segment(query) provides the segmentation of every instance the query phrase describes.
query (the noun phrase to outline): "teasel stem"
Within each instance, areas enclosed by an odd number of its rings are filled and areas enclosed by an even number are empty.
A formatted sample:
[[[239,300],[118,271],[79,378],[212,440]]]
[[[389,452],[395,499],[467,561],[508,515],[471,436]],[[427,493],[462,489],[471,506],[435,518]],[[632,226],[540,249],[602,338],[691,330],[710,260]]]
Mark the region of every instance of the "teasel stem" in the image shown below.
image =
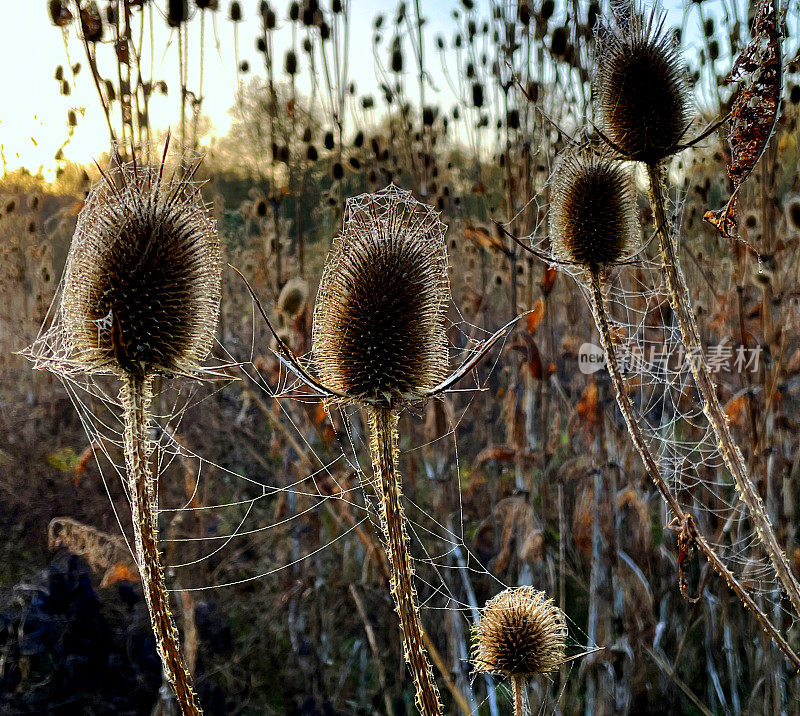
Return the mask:
[[[775,533],[754,483],[748,475],[743,456],[733,439],[726,416],[717,396],[715,385],[704,357],[699,331],[689,304],[689,292],[668,227],[665,206],[666,184],[666,170],[663,164],[649,164],[647,168],[650,187],[649,191],[654,223],[659,236],[662,257],[673,310],[677,316],[685,349],[694,379],[703,401],[703,410],[716,435],[724,461],[734,480],[735,486],[746,506],[779,580],[787,594],[796,613],[800,616],[800,585],[793,576],[786,556],[778,543]]]
[[[178,635],[170,609],[157,542],[157,500],[155,480],[151,472],[150,459],[153,448],[149,432],[149,407],[152,400],[152,378],[128,376],[121,390],[120,397],[124,413],[124,450],[128,476],[135,543],[136,558],[150,615],[158,652],[167,678],[174,690],[182,716],[196,716],[202,713],[193,689],[193,679],[186,666],[181,652]]]
[[[758,606],[750,595],[722,561],[703,535],[698,532],[690,515],[683,510],[661,474],[660,470],[634,415],[633,407],[620,371],[610,329],[600,275],[597,270],[590,270],[591,305],[596,325],[600,334],[601,343],[607,358],[607,368],[615,391],[617,402],[624,419],[633,443],[658,491],[672,512],[678,524],[686,525],[690,531],[692,542],[705,557],[714,570],[719,574],[746,608],[751,611],[760,625],[793,664],[800,669],[800,658],[793,650],[778,630]]]
[[[525,692],[525,677],[521,675],[514,675],[511,680],[512,686],[512,690],[514,701],[514,712],[515,716],[529,716],[530,710],[527,698]]]
[[[381,517],[386,549],[390,564],[390,587],[400,620],[405,659],[412,673],[416,692],[417,707],[424,716],[433,716],[442,713],[442,706],[430,663],[424,648],[422,630],[413,579],[414,572],[408,548],[408,539],[402,502],[402,486],[398,466],[398,429],[399,413],[390,407],[376,406],[368,408],[370,439],[370,450],[381,502]]]

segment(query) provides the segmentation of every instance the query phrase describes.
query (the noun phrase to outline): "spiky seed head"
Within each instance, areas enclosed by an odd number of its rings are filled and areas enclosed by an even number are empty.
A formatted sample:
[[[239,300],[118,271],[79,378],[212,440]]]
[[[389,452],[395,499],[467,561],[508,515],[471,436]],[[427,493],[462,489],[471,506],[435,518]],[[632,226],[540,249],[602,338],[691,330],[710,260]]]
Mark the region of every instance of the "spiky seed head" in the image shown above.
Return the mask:
[[[168,375],[192,372],[210,350],[219,312],[221,272],[220,247],[215,222],[208,214],[198,189],[192,178],[196,165],[166,177],[162,165],[139,165],[131,161],[118,167],[94,185],[79,216],[68,258],[60,309],[68,352],[85,372],[109,372],[122,376]]]
[[[545,593],[528,586],[523,586],[506,590],[487,602],[480,621],[473,631],[473,664],[478,672],[486,672],[505,677],[520,676],[525,677],[557,671],[565,660],[566,639],[568,632],[564,614]]]
[[[308,285],[306,281],[300,278],[295,278],[288,281],[281,290],[277,303],[278,306],[283,313],[291,317],[295,317],[299,314],[306,302],[308,295]]]
[[[663,15],[655,7],[647,17],[637,12],[618,17],[613,21],[599,25],[596,40],[596,69],[593,79],[593,92],[601,131],[625,157],[648,163],[658,162],[676,151],[690,124],[689,97],[682,58],[672,34],[665,31]]]
[[[787,226],[791,232],[795,232],[800,231],[800,195],[795,195],[788,198],[785,207],[785,211]]]
[[[639,231],[637,219],[634,187],[629,173],[617,162],[586,149],[568,149],[561,154],[556,164],[552,180],[552,197],[549,215],[549,231],[554,255],[561,260],[571,262],[593,271],[601,270],[618,262],[637,243]]]
[[[349,402],[391,404],[418,398],[445,378],[448,355],[445,322],[446,307],[450,298],[444,237],[446,228],[432,207],[417,202],[410,193],[391,185],[374,194],[364,194],[348,200],[342,233],[334,240],[321,280],[314,315],[312,338],[316,365],[323,383],[346,396]]]

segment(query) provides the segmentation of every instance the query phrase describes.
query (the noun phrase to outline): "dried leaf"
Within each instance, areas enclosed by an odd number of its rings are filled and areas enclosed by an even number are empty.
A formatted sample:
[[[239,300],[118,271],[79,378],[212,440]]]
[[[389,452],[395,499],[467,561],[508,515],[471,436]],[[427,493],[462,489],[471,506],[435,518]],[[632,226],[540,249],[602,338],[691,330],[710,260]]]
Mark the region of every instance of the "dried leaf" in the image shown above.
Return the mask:
[[[535,334],[545,315],[545,304],[543,298],[539,298],[534,305],[532,309],[528,314],[526,320],[527,326],[527,330],[531,335]]]
[[[728,402],[724,409],[727,416],[730,422],[738,425],[742,424],[744,412],[747,406],[748,398],[745,392]]]
[[[576,409],[577,413],[580,417],[583,424],[586,428],[593,432],[599,422],[598,399],[598,395],[597,386],[594,380],[590,380],[587,386],[584,390],[577,404]]]
[[[139,578],[138,572],[131,566],[123,562],[118,562],[111,566],[105,573],[101,582],[101,587],[109,587],[121,581],[138,582]]]
[[[553,289],[557,274],[558,273],[555,267],[545,267],[541,284],[542,290],[545,295],[549,295]]]
[[[489,248],[505,252],[505,247],[503,243],[498,237],[493,235],[486,228],[470,224],[466,224],[464,230],[464,237],[478,246],[482,248]]]
[[[489,461],[507,462],[513,460],[517,454],[517,450],[513,447],[506,445],[495,445],[483,449],[478,455],[475,461],[474,467],[477,467]]]
[[[700,596],[691,597],[688,593],[688,584],[685,573],[685,569],[689,559],[695,548],[696,529],[692,516],[687,513],[681,522],[681,528],[678,540],[678,557],[679,579],[681,593],[684,598],[691,603],[695,603],[699,600]]]
[[[782,78],[780,43],[780,33],[776,0],[762,0],[755,17],[751,41],[736,60],[728,78],[730,82],[740,81],[744,83],[733,104],[729,121],[729,143],[731,156],[727,168],[734,190],[726,206],[718,210],[708,210],[703,218],[711,224],[726,238],[737,238],[735,210],[738,191],[750,175],[764,152],[773,133],[779,113]]]

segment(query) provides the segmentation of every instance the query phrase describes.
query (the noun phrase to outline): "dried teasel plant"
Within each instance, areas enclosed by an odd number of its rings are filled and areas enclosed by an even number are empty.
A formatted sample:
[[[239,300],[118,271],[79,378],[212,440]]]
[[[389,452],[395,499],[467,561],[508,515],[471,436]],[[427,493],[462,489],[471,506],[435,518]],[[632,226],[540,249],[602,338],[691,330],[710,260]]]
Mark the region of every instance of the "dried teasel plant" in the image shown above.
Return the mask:
[[[470,358],[448,377],[448,349],[445,317],[450,297],[444,236],[446,228],[433,208],[416,201],[410,193],[391,185],[380,191],[348,199],[342,233],[335,238],[322,276],[314,312],[312,346],[319,379],[308,372],[270,324],[265,312],[247,284],[278,345],[278,354],[288,369],[331,404],[363,406],[368,413],[371,457],[381,504],[381,519],[391,570],[390,584],[400,622],[405,657],[415,682],[417,708],[426,716],[441,713],[442,707],[423,639],[402,500],[402,480],[399,472],[398,428],[399,414],[409,403],[442,394],[473,368],[514,322],[509,323],[481,344]]]
[[[480,620],[473,628],[472,662],[477,672],[488,673],[511,680],[516,716],[528,713],[525,692],[525,683],[529,678],[557,671],[567,660],[565,655],[568,630],[564,613],[545,593],[528,586],[506,589],[487,602]]]
[[[91,190],[79,216],[68,257],[59,309],[60,349],[41,352],[37,343],[28,350],[37,367],[46,367],[62,375],[114,375],[123,382],[119,395],[124,421],[123,442],[134,531],[136,558],[164,671],[184,715],[201,713],[171,614],[157,542],[157,488],[151,465],[150,409],[155,376],[202,378],[201,362],[211,350],[219,309],[221,274],[220,247],[215,223],[207,212],[194,177],[201,161],[193,160],[165,177],[168,140],[160,164],[138,164],[134,161],[113,166]]]
[[[767,616],[727,567],[697,528],[692,516],[682,508],[670,490],[635,415],[631,398],[617,358],[604,291],[605,274],[616,266],[622,265],[637,250],[639,230],[636,214],[635,190],[630,175],[620,164],[603,153],[584,146],[567,148],[557,160],[551,182],[553,187],[549,229],[553,253],[558,261],[586,271],[589,284],[589,301],[605,355],[617,402],[626,424],[631,439],[657,489],[673,514],[674,521],[681,529],[679,542],[688,548],[694,546],[702,553],[747,609],[752,612],[761,626],[796,666],[800,664],[799,658]],[[682,579],[681,588],[685,595],[685,584]]]
[[[647,16],[634,5],[629,10],[618,14],[611,22],[600,23],[597,33],[597,52],[593,82],[593,97],[598,116],[598,132],[605,142],[623,158],[644,162],[649,180],[649,196],[672,307],[677,317],[688,361],[708,419],[719,443],[722,456],[768,555],[779,581],[787,593],[796,613],[800,614],[800,585],[792,573],[756,487],[747,470],[742,453],[733,438],[703,351],[700,333],[689,298],[688,287],[680,265],[674,233],[667,215],[667,159],[716,130],[716,124],[688,143],[683,141],[693,122],[681,54],[665,29],[665,18],[656,5]]]

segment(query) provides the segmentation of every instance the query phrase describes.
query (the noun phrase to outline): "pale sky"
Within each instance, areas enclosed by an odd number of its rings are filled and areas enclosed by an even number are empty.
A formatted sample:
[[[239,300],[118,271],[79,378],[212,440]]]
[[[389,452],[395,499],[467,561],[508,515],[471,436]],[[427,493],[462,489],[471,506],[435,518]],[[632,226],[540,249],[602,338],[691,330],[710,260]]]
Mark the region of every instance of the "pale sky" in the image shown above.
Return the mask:
[[[81,115],[73,138],[63,153],[67,159],[88,163],[108,148],[108,133],[84,52],[74,27],[70,27],[66,49],[61,30],[50,23],[47,0],[0,0],[0,60],[4,75],[0,81],[0,143],[8,170],[23,166],[35,172],[41,168],[46,179],[53,179],[55,166],[54,155],[67,136],[67,111],[74,108]],[[234,102],[236,79],[232,23],[228,19],[229,0],[220,0],[215,24],[207,21],[203,112],[211,119],[213,134],[225,134],[231,120],[228,110]],[[372,41],[374,17],[380,12],[386,16],[380,56],[386,66],[397,0],[350,0],[350,51],[349,74],[361,93],[376,93],[377,83]],[[157,0],[154,16],[154,79],[165,79],[170,89],[167,98],[154,93],[151,103],[151,123],[158,130],[179,122],[177,33],[168,28],[162,12],[167,0]],[[434,40],[441,33],[449,45],[457,28],[450,13],[461,4],[455,0],[421,0],[422,15],[428,20],[424,30],[426,61],[436,91],[428,87],[428,101],[448,110],[458,101],[443,73]],[[251,73],[264,75],[262,55],[255,50],[255,42],[260,33],[259,0],[241,0],[244,20],[238,26],[240,59],[249,61]],[[290,24],[286,16],[288,0],[272,1],[278,16],[278,28],[275,33],[277,65],[282,68],[285,51],[291,43]],[[201,22],[196,18],[189,23],[189,89],[197,89]],[[54,75],[57,64],[65,65],[65,78],[72,80],[67,67],[67,51],[72,64],[80,61],[82,68],[68,97],[61,96]],[[102,75],[116,72],[112,44],[106,41],[98,47],[98,60]],[[413,59],[407,48],[405,58],[409,96],[417,98]],[[681,0],[668,0],[669,22],[674,25],[682,24],[683,14]],[[300,66],[299,86],[302,92],[309,87],[305,53],[299,52]],[[486,17],[489,0],[482,0],[480,17]],[[446,60],[451,74],[456,70],[453,55]],[[697,23],[697,17],[691,17],[690,26]]]
[[[54,74],[57,65],[64,65],[66,78],[71,79],[67,66],[67,53],[60,29],[50,23],[47,0],[0,0],[0,16],[7,18],[0,27],[0,66],[4,68],[0,112],[0,142],[8,169],[25,166],[35,172],[41,166],[46,178],[51,179],[55,165],[54,155],[67,136],[67,110],[84,111],[72,139],[64,151],[65,158],[87,162],[108,148],[108,132],[82,45],[71,26],[67,46],[71,63],[81,62],[82,67],[69,97],[61,96]],[[221,0],[215,27],[207,18],[203,113],[211,119],[214,134],[224,134],[231,121],[228,111],[234,102],[236,83],[233,25],[228,19],[228,0]],[[396,0],[351,0],[350,25],[350,76],[362,94],[376,90],[372,40],[374,16],[383,11],[390,27]],[[154,14],[154,78],[166,80],[170,91],[166,98],[154,93],[151,103],[151,123],[158,129],[177,124],[179,115],[177,34],[168,27],[161,11]],[[242,0],[243,20],[238,26],[240,59],[249,61],[251,74],[264,75],[262,55],[255,50],[256,37],[260,35],[259,0]],[[449,12],[459,4],[453,0],[423,0],[423,14],[427,17],[426,42],[433,70],[440,66],[434,55],[435,33],[443,32],[449,41],[455,29]],[[288,0],[271,2],[278,15],[278,30],[274,33],[279,68],[292,39],[287,16]],[[199,75],[200,22],[197,17],[189,23],[189,89],[197,89]],[[102,73],[116,72],[111,43],[103,43],[98,48],[98,63]],[[298,51],[301,66],[300,87],[309,82],[304,54]],[[389,38],[384,36],[382,48],[385,63]],[[158,0],[156,5],[162,12],[167,1]]]

